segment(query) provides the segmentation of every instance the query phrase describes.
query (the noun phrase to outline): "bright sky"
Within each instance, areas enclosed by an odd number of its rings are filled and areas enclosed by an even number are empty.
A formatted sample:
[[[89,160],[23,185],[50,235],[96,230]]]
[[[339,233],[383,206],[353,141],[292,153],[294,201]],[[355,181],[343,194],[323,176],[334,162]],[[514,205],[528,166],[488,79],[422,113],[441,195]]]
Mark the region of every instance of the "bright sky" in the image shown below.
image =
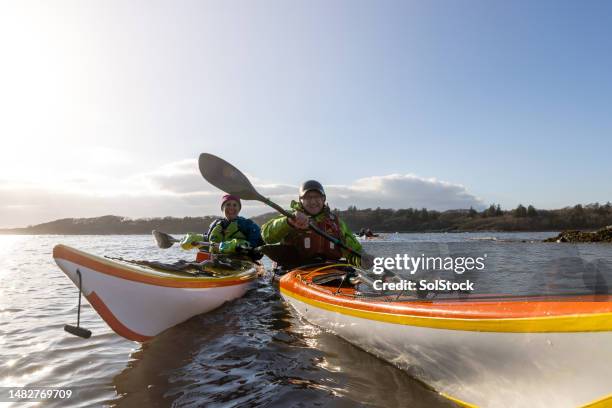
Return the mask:
[[[545,209],[612,199],[612,2],[606,1],[297,1],[0,1],[0,227],[22,226],[62,218],[114,214],[134,217],[205,215],[218,213],[219,192],[200,178],[195,160],[202,151],[219,155],[249,174],[262,192],[286,205],[302,180],[316,178],[327,186],[331,207],[425,207],[438,209],[480,207],[495,202],[508,209],[522,203]],[[253,215],[267,210],[254,203],[245,206],[245,215]]]

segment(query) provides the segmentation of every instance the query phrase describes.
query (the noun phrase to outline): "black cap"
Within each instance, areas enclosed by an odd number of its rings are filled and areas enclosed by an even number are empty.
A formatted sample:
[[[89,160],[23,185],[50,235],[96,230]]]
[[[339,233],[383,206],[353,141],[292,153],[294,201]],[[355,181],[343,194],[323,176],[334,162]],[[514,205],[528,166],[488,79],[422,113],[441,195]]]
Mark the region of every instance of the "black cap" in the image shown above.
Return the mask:
[[[320,195],[326,196],[323,186],[318,181],[314,180],[308,180],[301,185],[299,193],[299,197],[301,198],[309,191],[317,191],[322,194]]]

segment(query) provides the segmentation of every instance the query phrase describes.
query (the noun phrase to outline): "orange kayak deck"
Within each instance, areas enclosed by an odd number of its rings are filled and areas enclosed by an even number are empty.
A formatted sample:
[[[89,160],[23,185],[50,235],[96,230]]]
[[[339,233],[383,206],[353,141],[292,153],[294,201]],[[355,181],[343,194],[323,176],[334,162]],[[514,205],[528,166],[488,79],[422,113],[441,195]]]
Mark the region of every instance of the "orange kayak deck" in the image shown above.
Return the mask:
[[[485,331],[497,331],[502,321],[515,323],[503,331],[514,331],[520,329],[516,323],[524,323],[521,331],[605,331],[612,330],[612,295],[538,296],[492,297],[461,299],[420,300],[416,299],[394,301],[396,296],[379,296],[368,298],[359,294],[354,287],[344,287],[338,288],[338,284],[327,286],[313,283],[313,278],[331,273],[332,268],[319,271],[315,268],[305,268],[292,270],[280,279],[280,288],[283,293],[315,306],[348,314],[396,323],[421,325],[418,320],[402,320],[401,317],[425,318],[431,324],[433,319],[442,320],[430,327],[461,329],[461,321],[484,322],[484,325],[477,325],[471,329]],[[449,327],[444,327],[444,320],[457,322]],[[486,324],[491,322],[491,328]]]

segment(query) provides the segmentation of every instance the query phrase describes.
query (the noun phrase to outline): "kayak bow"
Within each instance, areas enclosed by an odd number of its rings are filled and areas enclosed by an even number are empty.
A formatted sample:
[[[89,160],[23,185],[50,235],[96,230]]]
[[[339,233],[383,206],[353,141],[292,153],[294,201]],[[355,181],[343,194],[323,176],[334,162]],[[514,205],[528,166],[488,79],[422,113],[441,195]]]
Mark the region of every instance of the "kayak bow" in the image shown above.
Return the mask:
[[[82,292],[93,307],[108,325],[118,334],[127,339],[140,342],[148,340],[165,330],[182,322],[196,315],[208,312],[220,306],[224,303],[243,296],[257,276],[258,265],[248,261],[235,261],[232,265],[239,265],[235,269],[217,268],[213,264],[205,266],[209,276],[198,276],[165,270],[159,267],[137,265],[127,262],[100,257],[63,245],[56,245],[53,250],[53,257],[60,268],[78,288],[79,282],[77,271],[82,275]]]
[[[367,351],[407,371],[445,396],[466,406],[506,407],[510,406],[531,407],[574,407],[592,403],[597,407],[612,403],[612,297],[607,295],[564,297],[531,297],[495,299],[417,301],[411,300],[394,302],[392,298],[369,298],[361,295],[352,287],[340,287],[337,281],[327,285],[314,282],[326,282],[320,276],[334,272],[333,268],[314,268],[297,268],[280,279],[280,290],[283,298],[308,321],[326,329]]]

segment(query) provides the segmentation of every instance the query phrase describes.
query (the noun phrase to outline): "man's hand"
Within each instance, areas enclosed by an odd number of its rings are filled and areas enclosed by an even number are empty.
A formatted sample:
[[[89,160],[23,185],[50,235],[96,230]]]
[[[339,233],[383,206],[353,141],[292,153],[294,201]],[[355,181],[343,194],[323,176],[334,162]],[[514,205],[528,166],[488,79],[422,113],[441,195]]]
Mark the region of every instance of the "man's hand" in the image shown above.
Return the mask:
[[[288,223],[295,228],[304,230],[308,229],[309,219],[310,218],[303,213],[299,211],[295,213],[295,217],[293,218],[288,218]]]

